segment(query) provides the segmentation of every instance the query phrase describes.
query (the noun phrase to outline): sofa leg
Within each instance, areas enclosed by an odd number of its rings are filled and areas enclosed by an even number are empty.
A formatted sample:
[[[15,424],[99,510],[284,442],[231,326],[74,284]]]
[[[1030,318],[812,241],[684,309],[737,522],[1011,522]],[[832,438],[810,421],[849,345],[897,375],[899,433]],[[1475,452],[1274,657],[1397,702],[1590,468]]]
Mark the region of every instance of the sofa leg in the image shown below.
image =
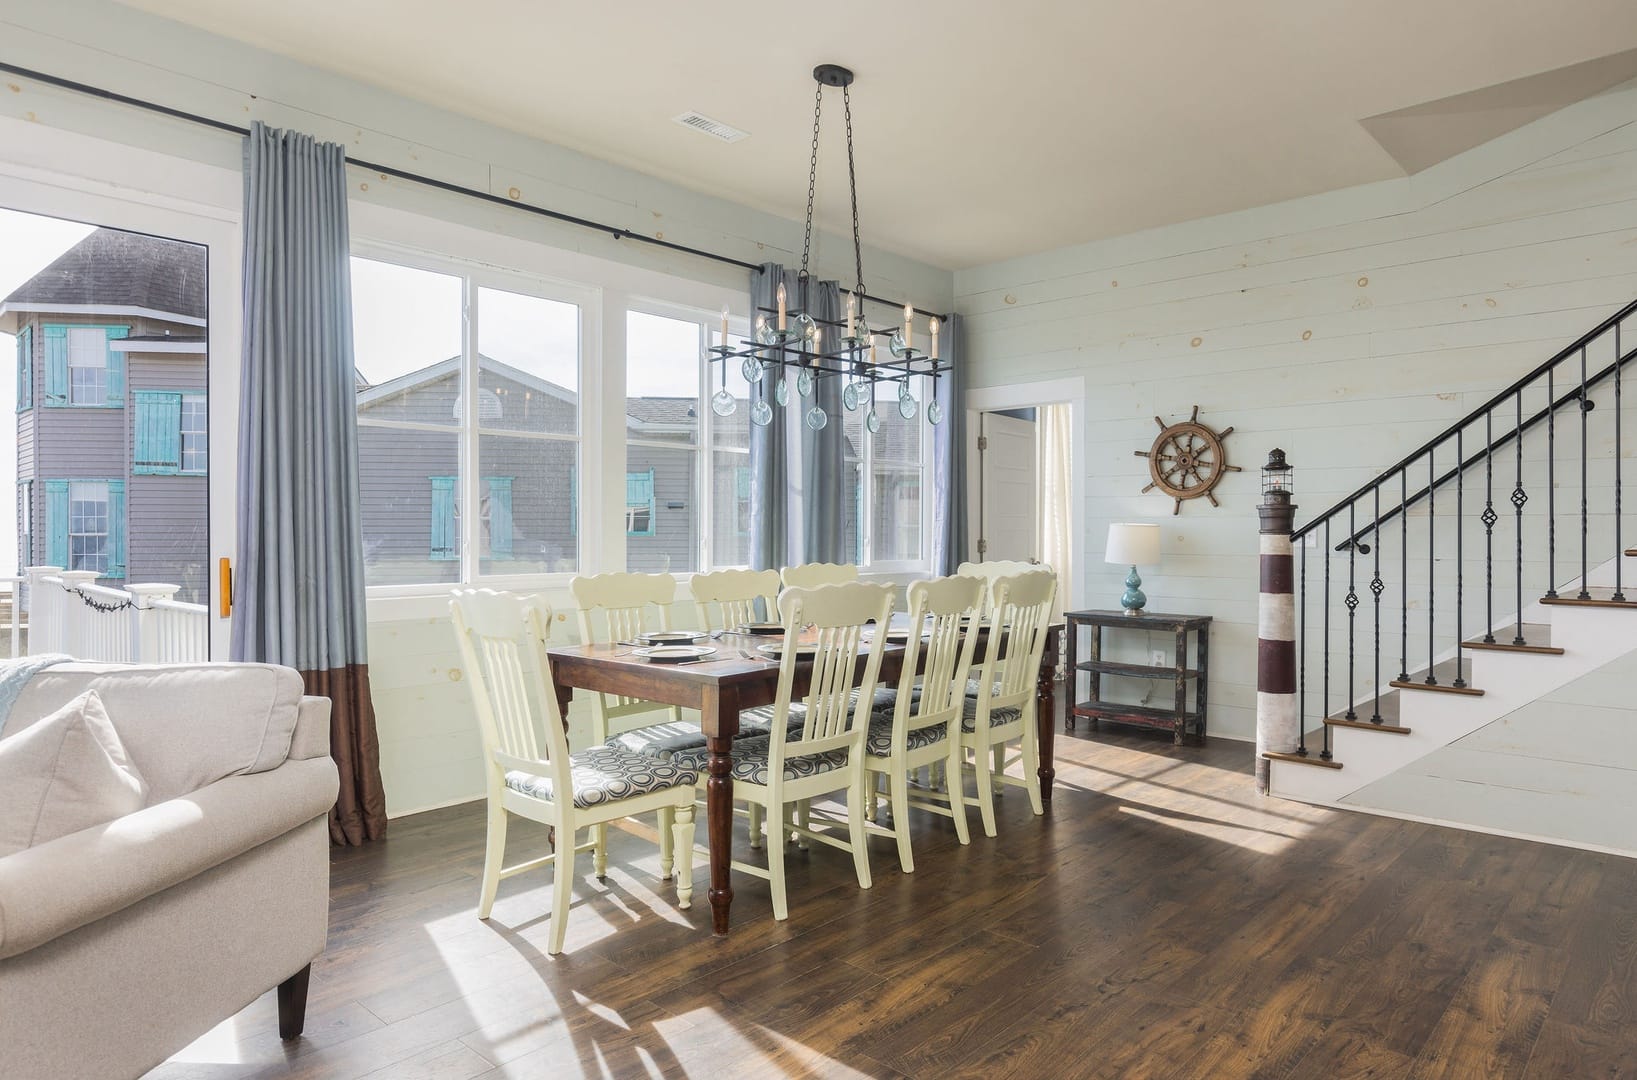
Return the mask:
[[[279,1019],[279,1031],[281,1039],[287,1041],[297,1039],[303,1033],[306,1003],[311,969],[310,964],[279,984],[277,992]]]

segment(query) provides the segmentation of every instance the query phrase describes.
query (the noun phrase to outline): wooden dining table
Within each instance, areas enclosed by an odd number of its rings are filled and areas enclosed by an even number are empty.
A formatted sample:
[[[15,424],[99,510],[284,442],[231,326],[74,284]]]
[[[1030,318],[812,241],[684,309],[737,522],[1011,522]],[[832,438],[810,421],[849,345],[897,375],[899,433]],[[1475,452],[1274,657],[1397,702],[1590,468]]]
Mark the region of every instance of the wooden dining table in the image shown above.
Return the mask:
[[[598,644],[550,648],[547,654],[562,716],[566,718],[574,691],[620,695],[698,711],[708,750],[706,793],[712,919],[715,935],[727,935],[733,894],[730,869],[733,818],[732,743],[739,731],[741,710],[774,703],[780,664],[758,650],[774,638],[725,632],[704,642],[717,650],[709,660],[683,664],[650,662],[627,644]],[[1060,623],[1048,631],[1037,687],[1038,704],[1039,774],[1043,802],[1050,806],[1054,776],[1054,683],[1062,632]],[[884,686],[896,683],[907,651],[904,644],[885,642],[879,679]],[[798,667],[796,694],[805,692],[806,664]],[[864,665],[859,663],[855,678],[861,680]]]

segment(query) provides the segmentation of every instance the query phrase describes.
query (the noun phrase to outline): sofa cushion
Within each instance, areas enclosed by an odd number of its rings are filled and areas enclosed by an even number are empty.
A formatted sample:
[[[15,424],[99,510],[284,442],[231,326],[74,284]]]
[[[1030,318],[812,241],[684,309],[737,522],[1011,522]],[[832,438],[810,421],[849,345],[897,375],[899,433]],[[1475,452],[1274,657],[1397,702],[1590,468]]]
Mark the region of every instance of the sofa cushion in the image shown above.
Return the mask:
[[[148,785],[147,806],[198,790],[226,776],[276,769],[288,756],[303,688],[300,676],[293,669],[257,664],[117,665],[79,662],[59,665],[36,675],[19,696],[6,728],[8,735],[20,732],[89,688],[98,691],[129,758]]]
[[[46,717],[0,741],[0,857],[136,812],[144,806],[145,784],[129,760],[97,692],[88,690]]]

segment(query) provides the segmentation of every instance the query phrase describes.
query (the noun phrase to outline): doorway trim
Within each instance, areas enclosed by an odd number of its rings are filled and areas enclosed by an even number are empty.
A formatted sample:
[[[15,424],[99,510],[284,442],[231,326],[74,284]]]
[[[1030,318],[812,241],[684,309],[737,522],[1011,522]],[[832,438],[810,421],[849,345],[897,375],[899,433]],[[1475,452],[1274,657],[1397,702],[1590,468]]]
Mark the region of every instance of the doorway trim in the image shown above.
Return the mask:
[[[1085,406],[1085,377],[1059,379],[968,389],[966,396],[969,470],[975,466],[976,459],[971,452],[975,442],[979,413],[1058,404],[1068,405],[1070,413],[1072,491],[1071,496],[1071,580],[1067,582],[1069,601],[1064,607],[1071,610],[1084,607],[1085,527],[1085,486],[1080,481],[1080,472],[1086,459]]]

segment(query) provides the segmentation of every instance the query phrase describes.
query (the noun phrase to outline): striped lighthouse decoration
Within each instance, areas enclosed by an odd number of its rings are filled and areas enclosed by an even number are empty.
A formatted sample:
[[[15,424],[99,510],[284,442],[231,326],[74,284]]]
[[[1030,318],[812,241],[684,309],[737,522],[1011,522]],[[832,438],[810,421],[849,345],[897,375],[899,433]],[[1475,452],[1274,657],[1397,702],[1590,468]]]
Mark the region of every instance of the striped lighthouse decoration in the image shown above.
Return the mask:
[[[1282,449],[1272,449],[1262,472],[1263,499],[1259,506],[1260,590],[1258,612],[1258,667],[1255,777],[1258,793],[1268,794],[1270,783],[1270,761],[1263,755],[1269,751],[1293,751],[1299,742],[1301,718],[1298,711],[1296,677],[1296,627],[1294,593],[1294,565],[1291,537],[1296,507],[1292,502],[1291,468]]]

